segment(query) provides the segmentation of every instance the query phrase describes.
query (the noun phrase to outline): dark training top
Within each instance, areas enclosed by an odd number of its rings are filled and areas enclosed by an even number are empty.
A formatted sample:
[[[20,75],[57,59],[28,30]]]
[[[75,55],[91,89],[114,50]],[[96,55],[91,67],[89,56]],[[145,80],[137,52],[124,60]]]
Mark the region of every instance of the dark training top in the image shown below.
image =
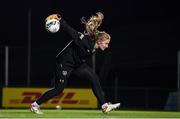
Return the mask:
[[[90,37],[91,36],[85,35],[79,32],[74,29],[69,25],[67,24],[65,20],[61,19],[60,22],[61,28],[67,32],[72,38],[72,41],[69,42],[67,46],[65,46],[61,52],[56,56],[56,60],[58,64],[64,64],[62,65],[74,68],[77,67],[83,63],[85,63],[88,58],[91,58],[92,55],[95,51],[95,47],[94,49],[95,44],[95,40]]]

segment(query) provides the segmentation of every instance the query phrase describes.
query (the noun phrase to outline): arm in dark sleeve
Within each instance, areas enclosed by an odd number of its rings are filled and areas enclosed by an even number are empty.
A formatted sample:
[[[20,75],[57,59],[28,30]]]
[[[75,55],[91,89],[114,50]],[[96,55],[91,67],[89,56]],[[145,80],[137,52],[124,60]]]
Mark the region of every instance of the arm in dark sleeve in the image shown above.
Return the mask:
[[[77,31],[69,25],[67,24],[65,20],[61,19],[60,22],[61,26],[63,29],[64,30],[71,36],[76,44],[81,47],[85,47],[84,46],[88,48],[89,49],[91,44],[89,42],[90,39],[89,38],[85,36],[81,33]]]
[[[74,40],[78,40],[79,39],[79,35],[78,31],[77,31],[69,25],[67,24],[65,20],[61,19],[60,22],[60,24],[64,31],[65,30],[73,39]]]

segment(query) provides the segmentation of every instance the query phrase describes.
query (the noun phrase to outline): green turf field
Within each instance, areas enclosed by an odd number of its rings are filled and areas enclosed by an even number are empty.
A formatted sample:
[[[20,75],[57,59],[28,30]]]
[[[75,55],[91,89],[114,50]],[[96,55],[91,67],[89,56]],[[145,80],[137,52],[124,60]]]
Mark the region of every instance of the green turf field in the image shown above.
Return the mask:
[[[100,110],[66,110],[68,109],[64,110],[47,109],[43,109],[44,114],[40,115],[35,114],[30,112],[29,110],[21,109],[1,109],[0,112],[0,118],[6,119],[9,118],[18,118],[16,119],[25,118],[46,118],[109,118],[107,119],[112,118],[180,118],[180,112],[176,112],[150,111],[132,111],[116,110],[111,112],[107,114],[103,114]]]

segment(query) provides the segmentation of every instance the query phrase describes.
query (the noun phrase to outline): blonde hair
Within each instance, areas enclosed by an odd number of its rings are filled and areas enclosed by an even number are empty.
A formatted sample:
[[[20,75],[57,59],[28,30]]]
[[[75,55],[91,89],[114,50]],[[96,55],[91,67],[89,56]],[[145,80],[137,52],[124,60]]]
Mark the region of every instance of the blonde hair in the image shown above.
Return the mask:
[[[94,38],[96,41],[109,40],[111,40],[111,36],[107,33],[104,31],[100,31],[98,32],[97,32]]]
[[[86,28],[84,33],[87,34],[92,35],[90,36],[94,36],[98,31],[99,33],[98,28],[102,23],[103,18],[104,20],[104,16],[101,12],[97,12],[96,15],[92,15],[88,20],[87,22],[83,16],[81,20],[81,21],[84,25],[85,23],[85,28]]]

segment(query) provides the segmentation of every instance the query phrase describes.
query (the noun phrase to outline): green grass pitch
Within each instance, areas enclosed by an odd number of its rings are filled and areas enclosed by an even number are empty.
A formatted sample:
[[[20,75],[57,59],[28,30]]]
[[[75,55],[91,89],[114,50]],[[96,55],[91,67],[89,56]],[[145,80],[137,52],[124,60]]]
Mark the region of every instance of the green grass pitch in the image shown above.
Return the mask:
[[[81,110],[71,109],[73,110],[67,109],[58,110],[56,109],[43,109],[41,110],[45,113],[41,115],[34,114],[27,109],[0,109],[0,118],[7,119],[14,118],[18,119],[27,118],[41,119],[46,118],[83,118],[120,118],[180,118],[180,112],[161,111],[142,111],[118,110],[111,111],[111,112],[107,114],[103,114],[100,110]]]

